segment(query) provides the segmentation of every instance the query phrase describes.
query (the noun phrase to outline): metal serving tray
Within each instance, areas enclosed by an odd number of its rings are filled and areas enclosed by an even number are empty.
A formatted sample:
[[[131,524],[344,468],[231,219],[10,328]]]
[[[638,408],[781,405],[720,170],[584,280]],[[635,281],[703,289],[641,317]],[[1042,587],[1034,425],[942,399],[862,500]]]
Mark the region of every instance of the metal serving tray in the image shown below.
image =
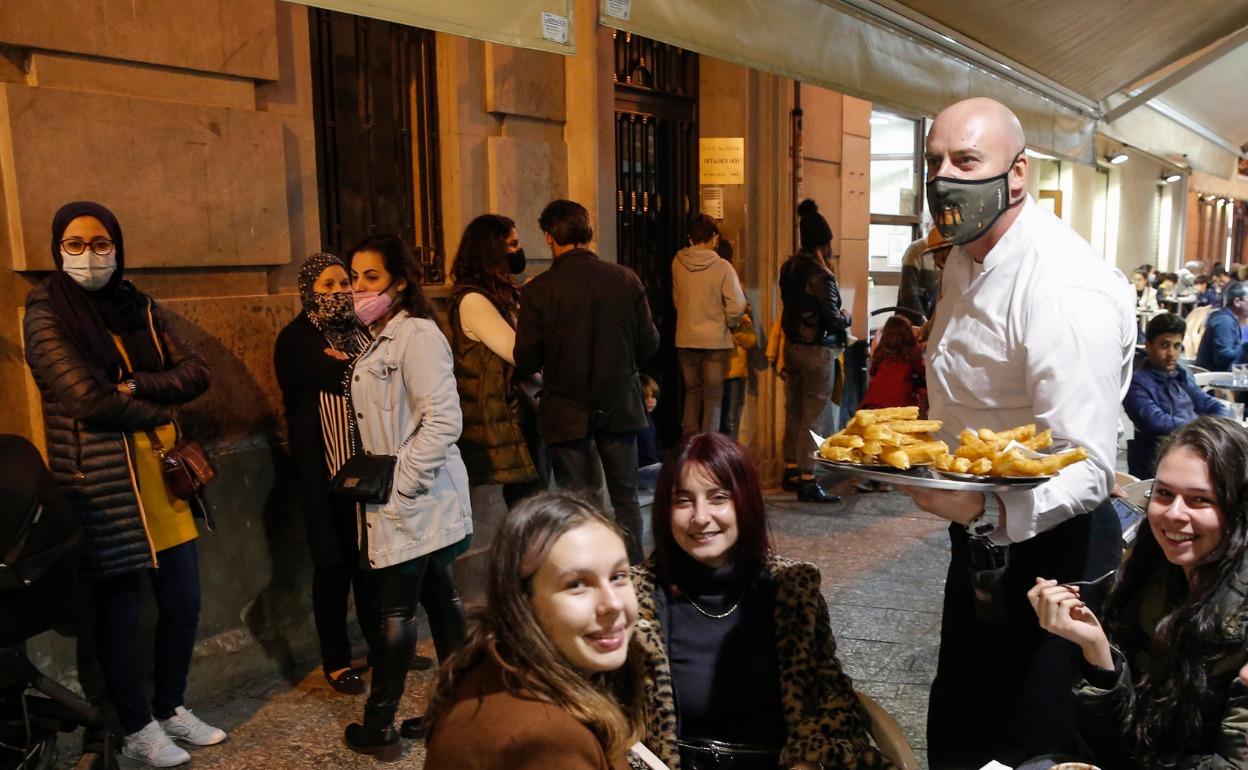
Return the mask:
[[[1016,479],[1006,483],[996,479],[978,480],[945,478],[929,466],[914,467],[908,470],[887,469],[826,460],[816,452],[811,454],[821,466],[834,473],[861,479],[882,482],[898,486],[910,486],[952,491],[969,491],[985,493],[998,493],[1031,489],[1050,480],[1052,476],[1038,477],[1024,481]]]

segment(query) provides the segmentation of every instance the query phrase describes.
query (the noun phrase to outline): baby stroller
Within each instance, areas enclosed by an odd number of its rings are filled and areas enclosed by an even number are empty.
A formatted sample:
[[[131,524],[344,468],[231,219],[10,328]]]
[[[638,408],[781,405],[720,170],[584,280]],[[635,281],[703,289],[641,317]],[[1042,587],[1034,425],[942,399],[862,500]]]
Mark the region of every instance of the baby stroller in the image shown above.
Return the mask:
[[[109,733],[98,713],[90,704],[38,670],[25,655],[24,641],[65,621],[72,615],[78,550],[84,540],[79,522],[52,480],[36,448],[23,438],[0,434],[0,770],[47,770],[57,765],[57,734],[84,726],[105,736],[99,751],[86,752],[75,766],[76,770],[115,770],[116,763]]]

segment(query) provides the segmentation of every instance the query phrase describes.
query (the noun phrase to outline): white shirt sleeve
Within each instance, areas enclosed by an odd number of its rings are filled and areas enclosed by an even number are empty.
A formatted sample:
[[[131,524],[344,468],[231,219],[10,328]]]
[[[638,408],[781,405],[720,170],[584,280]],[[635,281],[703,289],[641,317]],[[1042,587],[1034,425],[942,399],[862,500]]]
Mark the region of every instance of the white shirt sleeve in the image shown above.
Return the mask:
[[[513,351],[515,342],[515,330],[502,316],[494,305],[483,294],[473,292],[465,295],[461,301],[459,311],[460,324],[463,331],[469,338],[481,342],[499,357],[514,365]]]
[[[1027,386],[1040,426],[1051,428],[1055,442],[1064,440],[1086,447],[1090,460],[1069,465],[1054,479],[1029,490],[1000,494],[1006,513],[1006,536],[1013,542],[1029,539],[1075,516],[1091,510],[1108,498],[1113,483],[1120,403],[1123,393],[1123,360],[1127,334],[1134,335],[1134,325],[1111,296],[1094,288],[1066,287],[1037,299],[1023,344],[1027,360]]]

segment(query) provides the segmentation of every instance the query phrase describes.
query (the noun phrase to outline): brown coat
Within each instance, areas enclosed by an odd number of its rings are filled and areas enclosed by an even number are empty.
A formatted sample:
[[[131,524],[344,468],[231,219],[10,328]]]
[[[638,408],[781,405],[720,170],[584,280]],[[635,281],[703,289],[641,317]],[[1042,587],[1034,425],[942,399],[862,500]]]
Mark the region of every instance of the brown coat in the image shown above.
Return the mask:
[[[510,693],[504,685],[498,664],[488,657],[456,686],[453,704],[428,740],[425,770],[629,770],[624,757],[609,759],[591,731],[559,707]]]

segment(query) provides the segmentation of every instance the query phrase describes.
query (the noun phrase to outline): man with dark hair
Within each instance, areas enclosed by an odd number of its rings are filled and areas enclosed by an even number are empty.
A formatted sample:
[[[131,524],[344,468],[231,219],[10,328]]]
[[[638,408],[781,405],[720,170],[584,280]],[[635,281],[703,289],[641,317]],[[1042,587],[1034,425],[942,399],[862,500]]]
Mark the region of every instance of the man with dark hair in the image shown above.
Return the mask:
[[[638,564],[643,558],[641,543],[642,523],[637,494],[637,432],[648,424],[639,379],[639,363],[653,355],[659,347],[659,333],[653,322],[643,286],[634,271],[601,259],[587,248],[594,235],[586,208],[572,201],[556,200],[547,206],[538,220],[555,263],[545,272],[532,279],[522,290],[514,351],[515,367],[520,377],[543,371],[542,395],[538,410],[539,433],[545,442],[556,483],[564,489],[596,488],[595,447],[616,519],[626,531],[629,560]]]
[[[1221,301],[1217,291],[1211,284],[1209,276],[1201,274],[1196,276],[1193,281],[1198,306],[1219,306]]]
[[[1127,445],[1128,469],[1131,474],[1141,479],[1152,478],[1155,472],[1156,449],[1160,439],[1201,415],[1225,416],[1227,412],[1223,405],[1198,387],[1189,371],[1178,364],[1187,323],[1174,313],[1164,313],[1153,317],[1147,326],[1145,349],[1148,359],[1134,374],[1123,405],[1135,428],[1135,436]]]
[[[1248,324],[1248,287],[1238,281],[1228,285],[1222,295],[1222,307],[1209,315],[1196,358],[1196,364],[1209,371],[1229,371],[1232,364],[1245,362],[1245,344],[1243,340],[1243,330]]]
[[[548,204],[540,215],[538,224],[544,234],[548,234],[555,244],[562,246],[579,244],[584,245],[592,242],[593,232],[588,212],[581,204],[568,200],[559,199]]]

